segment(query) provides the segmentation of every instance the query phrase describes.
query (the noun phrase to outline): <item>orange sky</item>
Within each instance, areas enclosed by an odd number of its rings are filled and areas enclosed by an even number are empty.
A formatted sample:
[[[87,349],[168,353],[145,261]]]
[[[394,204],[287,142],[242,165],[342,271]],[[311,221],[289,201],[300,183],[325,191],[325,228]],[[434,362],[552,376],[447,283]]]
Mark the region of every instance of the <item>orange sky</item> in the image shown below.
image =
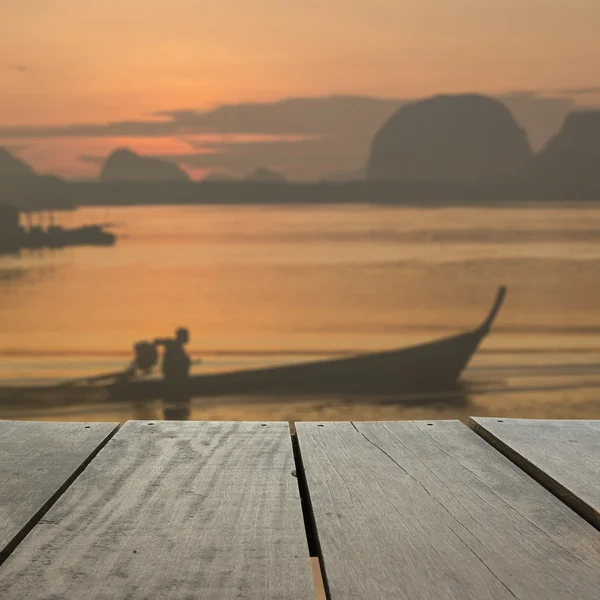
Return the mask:
[[[0,58],[3,68],[0,78],[0,122],[4,125],[139,117],[144,112],[177,107],[200,108],[223,102],[339,92],[413,96],[436,92],[471,89],[492,92],[519,89],[552,89],[596,84],[600,52],[597,33],[600,28],[600,2],[596,0],[332,0],[227,0],[219,2],[196,0],[104,0],[95,3],[78,0],[3,0],[0,4]]]
[[[341,93],[414,98],[438,92],[473,91],[492,93],[527,89],[549,91],[597,85],[600,60],[600,0],[311,0],[101,0],[1,0],[0,5],[0,126],[95,122],[146,117],[158,110],[208,107],[222,103]]]

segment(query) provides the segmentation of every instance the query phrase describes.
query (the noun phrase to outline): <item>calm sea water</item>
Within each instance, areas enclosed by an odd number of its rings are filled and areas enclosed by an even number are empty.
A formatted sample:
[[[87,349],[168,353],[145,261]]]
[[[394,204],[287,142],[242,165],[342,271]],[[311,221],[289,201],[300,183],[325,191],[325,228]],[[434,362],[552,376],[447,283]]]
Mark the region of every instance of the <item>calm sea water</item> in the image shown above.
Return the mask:
[[[113,248],[83,248],[25,253],[18,257],[0,257],[0,385],[51,381],[114,370],[127,365],[134,341],[169,335],[178,325],[191,328],[193,356],[204,360],[197,369],[216,370],[286,362],[403,346],[473,327],[485,317],[499,284],[509,285],[508,298],[493,331],[464,375],[470,389],[467,406],[414,407],[333,402],[329,400],[270,405],[238,401],[198,402],[194,418],[404,418],[436,416],[462,418],[468,414],[600,418],[600,208],[584,205],[430,209],[359,207],[170,207],[90,208],[60,215],[59,220],[67,226],[94,222],[107,223],[120,237]],[[56,413],[40,412],[40,418],[130,418],[133,408],[126,406],[97,408],[68,406]],[[152,405],[141,415],[154,414]]]

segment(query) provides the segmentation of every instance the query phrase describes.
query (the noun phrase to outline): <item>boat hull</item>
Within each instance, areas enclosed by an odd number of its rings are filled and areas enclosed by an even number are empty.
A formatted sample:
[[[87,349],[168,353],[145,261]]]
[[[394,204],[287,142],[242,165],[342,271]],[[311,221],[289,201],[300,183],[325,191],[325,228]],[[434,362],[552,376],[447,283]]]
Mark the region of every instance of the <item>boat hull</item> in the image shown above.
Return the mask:
[[[331,396],[397,396],[411,394],[432,394],[456,389],[456,383],[483,339],[487,335],[504,299],[506,289],[500,288],[494,305],[483,324],[473,331],[408,348],[315,362],[196,376],[191,377],[183,388],[174,390],[162,379],[129,379],[119,376],[115,383],[105,386],[86,386],[106,390],[114,400],[142,400],[199,397],[240,396]],[[62,389],[76,390],[77,386]]]
[[[186,393],[191,396],[302,395],[393,395],[414,392],[436,392],[450,389],[457,380],[476,350],[482,336],[473,332],[412,348],[326,361],[235,372],[203,375],[190,378]],[[131,399],[146,398],[161,398],[169,395],[170,391],[162,380],[149,379],[118,384],[112,387],[112,393]]]
[[[506,288],[502,286],[498,291],[494,304],[484,322],[476,330],[410,348],[317,362],[191,377],[184,390],[176,390],[184,396],[291,395],[394,395],[412,393],[428,393],[448,390],[455,384],[484,337],[488,334],[505,298]],[[139,380],[116,383],[111,389],[113,395],[134,399],[145,398],[167,398],[174,393],[163,380]]]

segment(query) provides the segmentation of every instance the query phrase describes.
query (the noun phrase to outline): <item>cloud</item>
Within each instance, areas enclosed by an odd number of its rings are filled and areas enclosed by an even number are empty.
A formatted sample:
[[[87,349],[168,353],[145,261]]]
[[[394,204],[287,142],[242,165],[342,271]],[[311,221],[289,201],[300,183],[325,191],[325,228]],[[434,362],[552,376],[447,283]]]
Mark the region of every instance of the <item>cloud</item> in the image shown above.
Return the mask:
[[[563,89],[558,91],[558,93],[575,96],[586,95],[591,95],[600,94],[600,86],[589,86],[591,87],[571,88]]]
[[[31,146],[31,144],[23,143],[18,143],[16,144],[8,144],[4,145],[5,149],[12,153],[16,153],[25,150],[29,149]]]
[[[126,121],[120,122],[101,124],[64,125],[60,126],[10,126],[0,127],[0,138],[7,139],[34,139],[80,137],[148,137],[173,136],[178,132],[171,122],[164,122]]]
[[[6,68],[7,70],[20,73],[25,73],[27,72],[32,68],[28,66],[21,64],[17,64],[13,65],[7,65]]]
[[[106,157],[86,154],[78,155],[78,159],[82,162],[95,165],[100,165],[104,162]]]
[[[211,134],[304,135],[343,134],[350,127],[371,133],[395,110],[406,101],[363,97],[342,96],[288,99],[269,103],[244,103],[232,105],[223,105],[208,111],[180,110],[157,112],[154,120],[123,121],[100,124],[86,124],[55,126],[22,126],[0,127],[0,138],[103,137],[151,137],[180,135]]]
[[[267,141],[251,143],[227,143],[204,146],[200,152],[186,154],[161,156],[182,166],[195,170],[224,170],[235,175],[244,175],[262,166],[280,171],[290,178],[302,180],[325,176],[332,172],[343,170],[358,170],[366,163],[369,144],[369,138],[350,139],[340,140],[336,138],[322,138],[297,141]]]
[[[237,134],[214,134],[210,135],[205,135],[188,138],[181,138],[189,146],[194,149],[219,148],[226,147],[259,146],[263,145],[272,148],[274,144],[285,143],[316,142],[323,139],[323,135],[295,135]]]
[[[104,123],[68,124],[57,126],[0,126],[0,139],[32,139],[82,137],[190,137],[196,135],[305,135],[317,135],[342,138],[348,136],[371,136],[393,112],[411,100],[407,99],[389,99],[355,96],[330,96],[307,98],[291,98],[273,102],[228,104],[205,111],[189,109],[178,109],[156,112],[151,119],[145,119]],[[547,118],[553,128],[557,113],[564,115],[575,107],[575,100],[568,97],[568,90],[564,90],[562,95],[552,94],[534,90],[525,90],[506,93],[497,97],[514,110],[524,112],[527,118],[532,112],[540,113],[535,121],[540,122]],[[591,87],[570,90],[572,96],[592,94],[596,88]]]

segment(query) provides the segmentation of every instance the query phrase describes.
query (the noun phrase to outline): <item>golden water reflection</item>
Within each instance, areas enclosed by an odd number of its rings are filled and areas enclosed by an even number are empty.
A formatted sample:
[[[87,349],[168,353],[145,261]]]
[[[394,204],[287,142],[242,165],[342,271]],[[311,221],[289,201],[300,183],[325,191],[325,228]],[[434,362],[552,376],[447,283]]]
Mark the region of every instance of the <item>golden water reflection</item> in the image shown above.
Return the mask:
[[[271,401],[238,398],[193,400],[190,418],[259,420],[465,418],[469,414],[598,418],[597,382],[600,378],[600,208],[593,205],[536,205],[519,208],[447,208],[431,209],[354,206],[304,207],[231,207],[195,206],[90,208],[59,216],[66,227],[91,222],[110,223],[120,236],[115,248],[72,248],[57,252],[24,253],[21,257],[0,257],[0,385],[83,376],[124,368],[134,341],[169,335],[181,324],[190,328],[197,373],[245,368],[405,346],[473,327],[485,316],[499,283],[508,285],[508,297],[492,332],[464,376],[470,386],[467,402],[412,405],[326,398]],[[59,408],[0,403],[0,418],[89,419],[99,420],[158,419],[162,414],[160,405],[102,404],[82,399]]]

